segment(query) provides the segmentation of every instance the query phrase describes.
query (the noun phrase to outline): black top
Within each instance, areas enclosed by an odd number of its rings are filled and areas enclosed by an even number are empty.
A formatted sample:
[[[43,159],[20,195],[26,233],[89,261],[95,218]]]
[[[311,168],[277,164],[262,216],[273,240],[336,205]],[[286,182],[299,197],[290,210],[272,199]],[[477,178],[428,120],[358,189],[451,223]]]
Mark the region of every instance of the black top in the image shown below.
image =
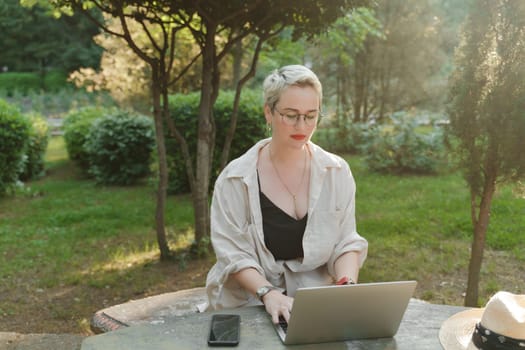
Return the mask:
[[[273,255],[276,260],[289,260],[304,257],[302,242],[307,221],[307,214],[302,219],[297,220],[289,215],[277,206],[259,189],[260,201],[263,223],[264,238],[266,246]]]

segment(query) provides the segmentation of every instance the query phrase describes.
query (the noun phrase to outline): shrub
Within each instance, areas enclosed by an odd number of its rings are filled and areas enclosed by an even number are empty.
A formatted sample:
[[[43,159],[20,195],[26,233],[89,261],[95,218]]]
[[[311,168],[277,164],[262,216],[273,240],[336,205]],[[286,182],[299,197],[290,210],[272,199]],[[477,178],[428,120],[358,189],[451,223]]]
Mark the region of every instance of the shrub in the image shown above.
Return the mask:
[[[403,112],[398,112],[390,117],[392,124],[382,125],[376,128],[372,140],[366,147],[366,152],[365,161],[367,165],[371,170],[383,173],[393,173],[400,174],[404,173],[425,174],[432,174],[437,172],[439,168],[443,163],[444,155],[443,135],[439,128],[430,129],[425,133],[418,130],[418,125],[416,120],[408,116]]]
[[[35,113],[27,115],[31,125],[26,153],[27,157],[25,161],[24,169],[20,177],[23,180],[34,179],[40,177],[44,174],[44,159],[49,139],[49,129],[47,121],[40,115]]]
[[[59,70],[54,70],[47,72],[44,77],[44,81],[43,82],[45,91],[54,92],[67,88],[73,87],[73,85],[67,82],[68,75],[65,71]]]
[[[70,87],[51,92],[41,91],[31,91],[24,95],[19,92],[15,92],[9,95],[4,91],[0,90],[0,98],[3,98],[10,103],[19,107],[22,113],[36,112],[46,116],[55,117],[66,117],[68,113],[85,107],[102,106],[108,107],[116,105],[108,94],[104,92],[94,92],[90,93],[80,89]]]
[[[63,124],[64,138],[69,158],[75,162],[83,171],[87,172],[89,165],[89,156],[84,146],[88,136],[91,127],[96,120],[108,114],[114,113],[115,110],[98,107],[84,107],[79,109],[73,110],[66,115]]]
[[[88,153],[90,166],[89,173],[94,176],[95,180],[99,183],[113,185],[128,185],[134,183],[149,172],[152,151],[155,146],[155,137],[152,119],[144,116],[136,115],[122,111],[107,115],[95,121],[91,127],[84,147]]]
[[[18,91],[25,94],[32,90],[40,90],[44,87],[40,77],[37,73],[25,72],[8,72],[0,74],[0,90],[6,91],[9,96]]]
[[[9,97],[19,93],[26,95],[32,92],[45,91],[54,92],[72,85],[67,82],[67,73],[60,70],[52,70],[43,74],[39,72],[7,72],[0,74],[0,90],[7,94]]]
[[[3,100],[0,100],[0,195],[4,195],[10,188],[16,184],[23,169],[25,158],[25,151],[28,141],[30,129],[30,124],[26,117],[23,116],[20,111]]]
[[[314,134],[313,141],[329,151],[336,153],[361,154],[366,148],[374,134],[374,125],[366,123],[354,123],[347,119],[344,121],[340,121],[322,120],[318,128]]]
[[[238,119],[235,135],[232,142],[229,159],[233,159],[239,156],[255,143],[266,135],[266,129],[262,106],[262,99],[259,92],[248,90],[244,90],[239,104]],[[175,125],[186,139],[194,162],[196,157],[199,93],[194,93],[185,95],[181,94],[170,96],[170,109],[171,117]],[[226,135],[228,130],[233,107],[234,92],[229,91],[221,91],[213,110],[217,130],[214,155],[213,154],[211,181],[213,184],[220,171],[220,158]],[[168,189],[169,193],[188,193],[190,189],[186,172],[186,168],[182,153],[176,140],[169,135],[169,130],[165,127],[168,162],[169,182]]]

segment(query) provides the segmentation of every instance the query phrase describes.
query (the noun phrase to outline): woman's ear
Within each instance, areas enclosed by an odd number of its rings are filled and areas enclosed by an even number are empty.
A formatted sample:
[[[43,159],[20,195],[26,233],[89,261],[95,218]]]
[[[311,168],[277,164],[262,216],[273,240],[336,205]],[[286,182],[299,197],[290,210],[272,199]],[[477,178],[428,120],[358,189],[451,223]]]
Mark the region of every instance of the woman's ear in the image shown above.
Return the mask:
[[[264,112],[267,125],[272,123],[273,116],[271,108],[266,104],[264,106]]]

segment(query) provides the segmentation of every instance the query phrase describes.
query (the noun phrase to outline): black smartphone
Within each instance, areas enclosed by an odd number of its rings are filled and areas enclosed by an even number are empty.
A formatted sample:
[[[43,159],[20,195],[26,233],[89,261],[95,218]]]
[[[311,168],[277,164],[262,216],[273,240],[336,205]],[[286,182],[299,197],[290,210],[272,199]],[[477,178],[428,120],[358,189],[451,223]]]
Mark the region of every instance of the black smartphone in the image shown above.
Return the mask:
[[[214,314],[212,316],[209,335],[208,338],[208,346],[236,346],[239,344],[240,334],[240,315],[234,314]]]

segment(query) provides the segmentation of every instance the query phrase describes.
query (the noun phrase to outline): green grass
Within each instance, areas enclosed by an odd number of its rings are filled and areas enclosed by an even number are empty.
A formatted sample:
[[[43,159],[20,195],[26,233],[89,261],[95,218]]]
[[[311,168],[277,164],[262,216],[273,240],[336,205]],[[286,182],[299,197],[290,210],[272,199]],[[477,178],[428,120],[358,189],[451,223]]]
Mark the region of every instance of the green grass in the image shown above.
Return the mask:
[[[450,290],[443,292],[440,287],[449,283],[466,286],[467,271],[472,237],[472,225],[470,219],[470,195],[465,182],[459,174],[445,174],[438,176],[397,176],[381,175],[368,172],[359,157],[348,158],[357,183],[356,206],[356,215],[358,231],[369,240],[369,256],[361,273],[361,280],[370,281],[404,279],[416,279],[424,285],[419,290],[418,296],[436,302],[460,304],[463,298],[460,293],[452,295]],[[487,236],[487,252],[484,261],[480,291],[483,298],[496,290],[523,287],[523,266],[525,246],[525,197],[516,186],[506,185],[499,188],[492,202],[492,214]],[[497,275],[502,273],[515,276],[514,284],[505,285]]]
[[[146,184],[134,187],[104,187],[96,185],[93,181],[82,178],[75,167],[68,161],[62,138],[52,138],[46,158],[49,173],[44,179],[29,184],[13,198],[0,199],[0,280],[10,276],[33,275],[41,287],[52,287],[65,283],[70,283],[85,278],[85,272],[123,258],[128,255],[153,254],[157,251],[154,221],[155,209],[155,193],[153,188]],[[191,232],[193,223],[191,203],[188,196],[169,197],[167,219],[168,239],[174,244],[181,240],[187,240],[187,233]]]
[[[24,325],[14,327],[1,317],[29,314],[35,310],[33,304],[45,296],[46,324],[51,324],[50,318],[61,323],[44,331],[62,331],[73,321],[79,324],[81,334],[86,332],[89,317],[96,310],[137,297],[173,290],[177,272],[190,264],[188,254],[179,254],[178,259],[170,264],[160,264],[154,226],[155,204],[155,189],[148,180],[134,187],[102,187],[83,177],[69,160],[61,137],[53,137],[46,153],[47,176],[29,184],[14,196],[0,199],[0,293],[2,300],[0,307],[0,328],[8,330],[25,330]],[[415,296],[436,303],[462,304],[466,283],[471,235],[469,193],[461,176],[457,174],[443,174],[439,176],[390,176],[369,173],[360,157],[347,157],[357,182],[356,215],[358,230],[369,242],[369,254],[360,275],[360,281],[415,279],[419,282]],[[525,244],[525,191],[522,186],[501,186],[494,198],[480,285],[480,305],[495,291],[502,289],[520,293],[525,289],[524,260]],[[168,197],[166,224],[170,245],[175,250],[189,246],[193,232],[193,213],[190,196],[186,195]],[[209,258],[200,268],[201,274],[194,279],[184,276],[186,288],[203,284]]]
[[[68,156],[65,144],[64,137],[52,137],[49,142],[48,147],[46,152],[46,156],[45,160],[48,168],[55,168],[57,164],[68,162]]]
[[[433,245],[444,240],[457,239],[470,241],[472,234],[472,225],[470,217],[470,196],[466,183],[459,174],[446,174],[438,176],[407,176],[403,177],[373,174],[366,171],[359,158],[351,158],[349,162],[353,168],[357,169],[356,179],[358,188],[356,213],[360,231],[373,238],[382,239],[399,235],[405,239],[424,246]],[[525,247],[525,196],[519,194],[515,185],[500,186],[492,202],[491,220],[487,234],[487,246],[494,249],[513,251],[516,258],[522,258]]]

